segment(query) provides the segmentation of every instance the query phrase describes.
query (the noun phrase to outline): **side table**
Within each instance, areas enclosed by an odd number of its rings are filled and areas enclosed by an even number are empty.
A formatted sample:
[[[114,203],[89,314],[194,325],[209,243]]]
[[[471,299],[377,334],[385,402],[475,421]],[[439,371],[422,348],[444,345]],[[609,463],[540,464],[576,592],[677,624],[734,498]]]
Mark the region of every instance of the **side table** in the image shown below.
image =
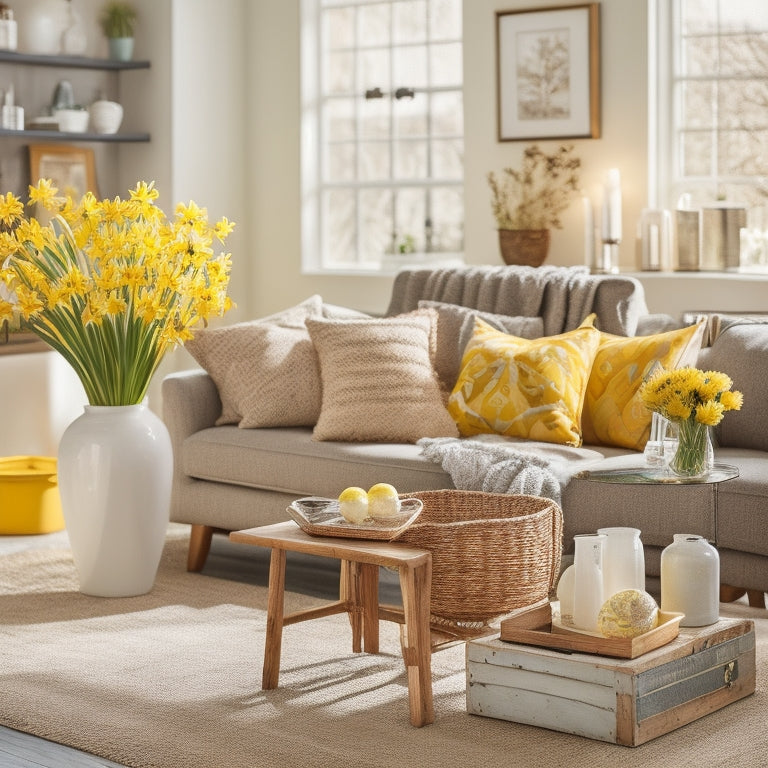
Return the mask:
[[[408,676],[410,719],[412,725],[419,727],[434,722],[431,673],[430,617],[431,577],[431,552],[394,543],[354,539],[311,536],[300,529],[296,523],[290,521],[230,533],[230,539],[234,542],[271,548],[269,579],[266,638],[262,678],[262,690],[275,689],[278,684],[283,626],[344,612],[348,613],[352,629],[352,651],[378,653],[379,647],[378,568],[384,566],[398,568],[402,594],[404,623],[401,630],[401,645]],[[338,559],[342,563],[339,600],[320,607],[284,615],[286,551],[292,551]]]

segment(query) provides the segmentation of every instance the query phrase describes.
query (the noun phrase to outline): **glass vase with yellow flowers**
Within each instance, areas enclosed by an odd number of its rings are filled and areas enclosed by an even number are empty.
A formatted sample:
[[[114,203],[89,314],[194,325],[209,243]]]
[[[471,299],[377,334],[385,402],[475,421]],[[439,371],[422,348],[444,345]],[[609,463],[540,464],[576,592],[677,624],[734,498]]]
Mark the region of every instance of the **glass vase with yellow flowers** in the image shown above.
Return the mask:
[[[742,392],[732,390],[733,382],[728,375],[715,371],[705,371],[690,367],[671,370],[661,369],[651,375],[641,386],[641,396],[645,406],[678,426],[678,447],[668,466],[676,474],[690,478],[704,475],[709,470],[707,459],[711,446],[710,430],[721,421],[727,411],[740,409],[743,402]]]
[[[215,252],[214,243],[223,242],[234,226],[225,217],[210,225],[206,210],[193,202],[178,205],[170,218],[155,204],[159,194],[152,183],[139,182],[126,199],[98,199],[90,192],[78,199],[60,194],[46,178],[30,188],[29,205],[37,205],[50,214],[47,224],[27,215],[20,199],[10,193],[0,197],[0,286],[0,321],[19,314],[25,326],[63,355],[78,374],[91,406],[136,405],[144,400],[151,378],[166,353],[193,336],[193,328],[227,311],[232,304],[227,294],[231,262],[229,253]]]

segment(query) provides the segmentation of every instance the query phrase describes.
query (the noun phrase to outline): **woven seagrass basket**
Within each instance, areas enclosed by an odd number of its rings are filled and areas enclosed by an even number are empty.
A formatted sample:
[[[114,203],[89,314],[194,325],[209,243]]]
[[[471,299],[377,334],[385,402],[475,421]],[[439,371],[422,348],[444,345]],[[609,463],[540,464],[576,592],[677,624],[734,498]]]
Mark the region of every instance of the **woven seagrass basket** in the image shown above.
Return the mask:
[[[481,624],[517,609],[529,606],[548,598],[555,585],[560,566],[562,539],[562,511],[554,501],[541,497],[452,490],[440,490],[403,494],[423,500],[423,511],[416,521],[395,540],[432,552],[431,615],[438,623]]]

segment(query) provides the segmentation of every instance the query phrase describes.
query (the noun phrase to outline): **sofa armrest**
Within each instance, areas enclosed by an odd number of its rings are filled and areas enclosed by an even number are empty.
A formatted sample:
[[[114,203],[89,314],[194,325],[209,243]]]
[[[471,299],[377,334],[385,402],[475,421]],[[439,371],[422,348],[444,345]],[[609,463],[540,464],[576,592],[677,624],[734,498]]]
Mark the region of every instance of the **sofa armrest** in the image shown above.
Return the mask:
[[[181,444],[189,436],[203,429],[214,426],[221,413],[221,403],[217,389],[213,381],[205,371],[196,369],[169,374],[162,382],[162,416],[170,434],[175,456],[181,456]]]

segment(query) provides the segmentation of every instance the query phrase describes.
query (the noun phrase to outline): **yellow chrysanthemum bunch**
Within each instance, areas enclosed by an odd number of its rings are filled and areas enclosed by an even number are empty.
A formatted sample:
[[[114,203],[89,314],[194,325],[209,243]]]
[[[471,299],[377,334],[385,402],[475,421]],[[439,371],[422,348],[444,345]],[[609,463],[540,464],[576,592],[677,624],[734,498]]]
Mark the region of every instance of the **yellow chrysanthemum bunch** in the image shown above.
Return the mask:
[[[0,322],[19,313],[26,326],[66,358],[82,382],[91,405],[122,405],[142,402],[152,376],[166,352],[192,337],[192,328],[226,312],[232,305],[227,293],[231,263],[229,253],[214,253],[214,239],[222,243],[235,226],[225,218],[210,226],[206,210],[193,203],[178,205],[171,220],[155,204],[158,194],[152,183],[139,182],[126,201],[119,198],[99,200],[88,192],[79,201],[60,195],[49,180],[42,180],[30,189],[29,205],[38,204],[53,214],[50,223],[44,226],[35,217],[24,218],[24,205],[12,194],[0,195],[0,290]]]
[[[731,410],[739,410],[743,402],[743,396],[741,392],[731,390],[733,383],[730,377],[723,373],[712,371],[704,371],[690,367],[671,370],[660,370],[648,378],[641,387],[641,396],[644,403],[650,410],[658,413],[670,421],[679,423],[692,419],[707,426],[715,426],[721,421],[725,412]]]

